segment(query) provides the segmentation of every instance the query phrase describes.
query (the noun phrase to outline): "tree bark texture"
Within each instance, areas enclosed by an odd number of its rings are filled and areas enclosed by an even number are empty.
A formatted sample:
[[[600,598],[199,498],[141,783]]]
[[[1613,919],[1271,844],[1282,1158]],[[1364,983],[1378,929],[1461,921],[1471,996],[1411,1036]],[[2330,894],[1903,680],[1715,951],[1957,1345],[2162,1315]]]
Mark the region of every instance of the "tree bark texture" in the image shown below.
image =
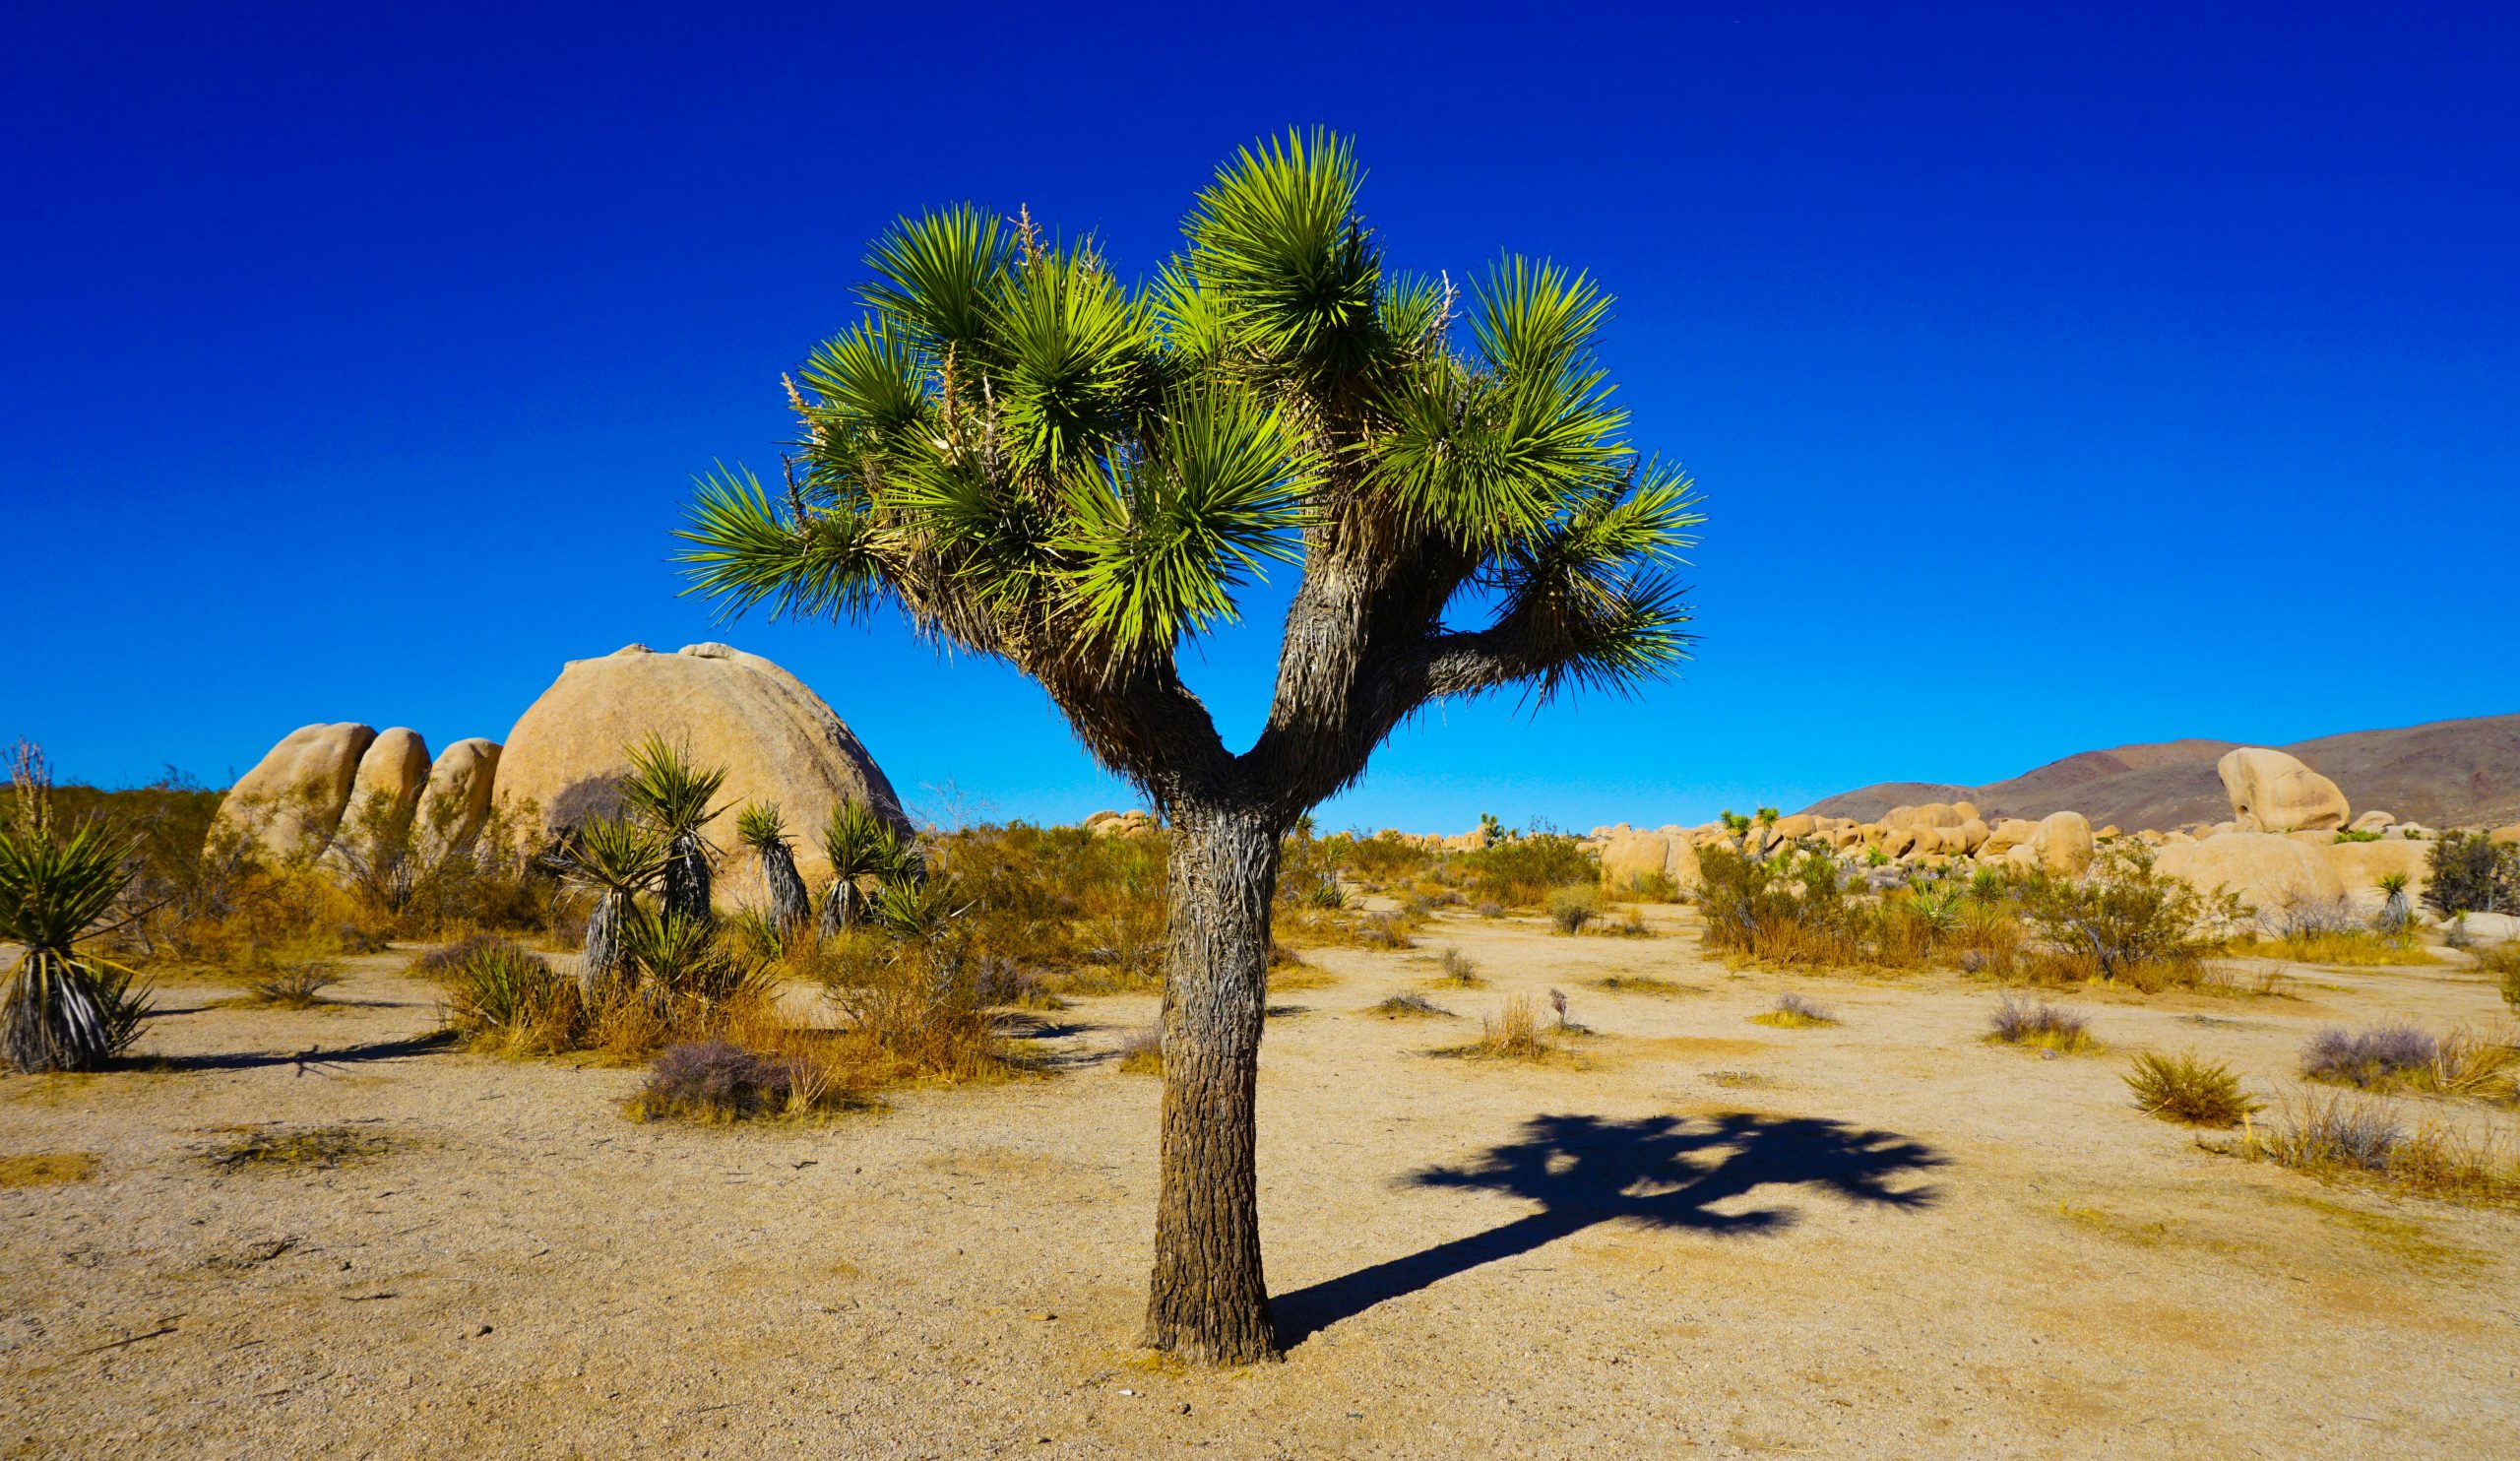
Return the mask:
[[[1266,961],[1279,848],[1275,820],[1256,809],[1175,805],[1170,876],[1171,912],[1162,1028],[1164,1069],[1156,1252],[1143,1344],[1206,1365],[1247,1364],[1275,1357],[1276,1345],[1264,1276],[1256,1196],[1254,1095],[1264,1013]]]

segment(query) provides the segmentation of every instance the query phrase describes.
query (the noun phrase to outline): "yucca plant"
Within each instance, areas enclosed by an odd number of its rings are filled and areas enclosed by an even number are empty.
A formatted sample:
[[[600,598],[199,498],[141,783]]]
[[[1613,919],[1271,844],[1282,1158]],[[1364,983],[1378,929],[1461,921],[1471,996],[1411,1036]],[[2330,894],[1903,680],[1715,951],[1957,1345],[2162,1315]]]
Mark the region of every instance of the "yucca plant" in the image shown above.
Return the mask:
[[[594,817],[579,825],[562,845],[558,860],[565,880],[598,896],[587,924],[582,962],[582,982],[591,996],[617,982],[630,968],[624,945],[625,924],[637,910],[636,897],[655,884],[669,860],[665,842],[649,828],[626,817]]]
[[[2393,871],[2382,875],[2377,881],[2377,889],[2383,894],[2384,902],[2375,921],[2379,931],[2394,936],[2404,932],[2412,919],[2412,907],[2409,893],[2410,876],[2402,871]]]
[[[662,999],[680,998],[710,1005],[724,1001],[757,977],[758,967],[736,957],[720,938],[714,922],[670,910],[653,911],[635,907],[624,921],[622,942],[625,954],[646,991]]]
[[[834,876],[824,895],[818,928],[824,936],[835,936],[855,925],[866,915],[868,898],[886,885],[918,877],[918,859],[914,844],[902,828],[860,799],[845,798],[835,806],[824,836],[825,853]]]
[[[797,867],[780,811],[775,803],[748,804],[737,816],[737,830],[740,840],[756,851],[770,901],[766,916],[778,938],[784,942],[803,927],[811,914],[810,897]]]
[[[1273,1352],[1253,1170],[1253,1106],[1271,900],[1283,835],[1316,803],[1354,781],[1389,732],[1429,703],[1519,689],[1541,702],[1572,689],[1628,687],[1685,658],[1687,608],[1665,571],[1698,520],[1686,478],[1632,448],[1594,345],[1611,302],[1588,278],[1546,263],[1505,257],[1470,288],[1391,271],[1357,207],[1361,173],[1348,141],[1316,130],[1244,149],[1192,203],[1181,252],[1136,287],[1096,247],[963,206],[901,221],[872,248],[861,321],[815,350],[788,393],[799,434],[778,492],[739,467],[705,476],[681,536],[695,586],[726,608],[857,618],[897,605],[924,635],[1009,664],[1040,683],[1093,756],[1140,789],[1172,830],[1157,1250],[1144,1340],[1196,1361],[1245,1363]],[[1235,595],[1272,563],[1299,565],[1265,729],[1247,751],[1231,752],[1175,665],[1180,644],[1235,617]]]
[[[0,1053],[20,1073],[100,1070],[135,1039],[148,1012],[147,993],[129,970],[77,947],[103,925],[134,876],[129,860],[134,842],[93,818],[64,832],[54,824],[48,771],[38,749],[22,742],[11,766],[12,818],[0,835],[0,942],[23,946],[0,990]]]
[[[692,763],[687,748],[653,733],[626,750],[632,773],[618,788],[625,809],[644,823],[663,843],[665,858],[660,880],[660,899],[665,909],[706,922],[712,916],[712,847],[701,835],[701,829],[721,812],[708,805],[723,788],[726,775],[724,768],[702,769]]]

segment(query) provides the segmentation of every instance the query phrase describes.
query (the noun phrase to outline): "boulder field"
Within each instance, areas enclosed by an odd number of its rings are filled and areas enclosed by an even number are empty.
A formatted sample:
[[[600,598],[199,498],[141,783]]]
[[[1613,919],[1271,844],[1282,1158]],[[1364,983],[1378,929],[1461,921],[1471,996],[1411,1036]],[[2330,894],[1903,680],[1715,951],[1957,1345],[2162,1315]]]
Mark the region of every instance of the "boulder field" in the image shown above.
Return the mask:
[[[1601,857],[1605,884],[1630,888],[1647,873],[1661,872],[1683,889],[1697,881],[1698,851],[1722,845],[1762,857],[1795,844],[1816,844],[1844,858],[1911,863],[1974,862],[2078,876],[2089,868],[2103,843],[2129,837],[2154,849],[2155,867],[2204,890],[2228,889],[2267,918],[2288,909],[2346,904],[2366,915],[2380,907],[2379,879],[2405,874],[2412,897],[2424,892],[2432,830],[2373,809],[2356,817],[2337,785],[2284,751],[2241,746],[2225,753],[2217,764],[2232,814],[2226,822],[2127,833],[2112,825],[2095,831],[2082,813],[2061,810],[2039,819],[1999,818],[1990,825],[1968,800],[1894,806],[1872,821],[1804,813],[1762,821],[1737,836],[1720,822],[1640,832],[1624,824],[1595,828],[1585,842]],[[2520,827],[2493,831],[2496,841],[2520,841]]]
[[[823,866],[820,832],[843,797],[864,800],[897,824],[909,825],[890,781],[844,722],[803,682],[771,661],[719,644],[696,644],[665,655],[635,644],[607,656],[572,662],[519,719],[505,743],[479,738],[459,739],[431,761],[425,739],[415,730],[345,723],[307,726],[287,735],[231,788],[215,817],[213,837],[243,836],[277,861],[319,859],[334,868],[355,863],[376,842],[409,838],[416,855],[434,860],[468,849],[501,806],[548,842],[588,817],[617,809],[617,781],[628,772],[627,748],[653,733],[683,747],[696,765],[725,769],[720,812],[704,833],[723,856],[729,897],[741,899],[752,859],[737,856],[733,811],[749,802],[775,802],[784,814],[802,867]]]

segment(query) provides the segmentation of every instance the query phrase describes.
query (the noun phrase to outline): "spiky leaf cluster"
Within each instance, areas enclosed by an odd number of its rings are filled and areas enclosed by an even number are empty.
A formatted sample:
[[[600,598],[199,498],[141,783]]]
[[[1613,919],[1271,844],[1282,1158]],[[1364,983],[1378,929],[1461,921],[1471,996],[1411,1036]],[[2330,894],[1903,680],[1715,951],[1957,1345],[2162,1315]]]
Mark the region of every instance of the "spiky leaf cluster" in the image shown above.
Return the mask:
[[[1471,288],[1394,272],[1357,207],[1362,174],[1347,140],[1313,131],[1244,149],[1193,202],[1180,250],[1148,284],[1125,284],[1089,239],[1066,244],[966,205],[898,221],[867,254],[861,321],[814,350],[788,389],[800,431],[786,478],[772,487],[740,466],[704,476],[681,536],[694,586],[735,610],[859,617],[889,603],[937,639],[1009,662],[1042,682],[1105,764],[1158,789],[1214,734],[1174,671],[1179,643],[1235,617],[1237,594],[1275,562],[1302,564],[1276,711],[1256,756],[1290,806],[1334,790],[1398,719],[1428,699],[1507,688],[1624,687],[1684,656],[1686,608],[1665,574],[1697,519],[1685,477],[1634,450],[1595,346],[1610,302],[1589,279],[1544,262],[1503,258]]]

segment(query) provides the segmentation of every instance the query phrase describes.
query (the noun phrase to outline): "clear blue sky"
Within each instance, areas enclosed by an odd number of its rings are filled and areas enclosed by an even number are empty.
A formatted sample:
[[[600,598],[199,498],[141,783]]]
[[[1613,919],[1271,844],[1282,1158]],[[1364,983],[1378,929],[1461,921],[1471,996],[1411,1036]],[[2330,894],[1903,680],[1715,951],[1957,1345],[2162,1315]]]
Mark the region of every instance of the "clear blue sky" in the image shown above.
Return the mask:
[[[712,622],[665,560],[689,474],[722,457],[771,465],[786,427],[778,374],[846,323],[862,245],[895,212],[967,197],[1097,234],[1123,267],[1151,271],[1216,161],[1256,134],[1320,121],[1359,139],[1370,221],[1401,265],[1463,272],[1510,246],[1588,268],[1621,299],[1606,348],[1644,445],[1684,460],[1709,496],[1696,665],[1632,700],[1446,708],[1400,733],[1327,821],[1457,830],[1490,809],[1512,821],[1691,820],[1889,778],[1986,781],[2085,747],[2196,734],[2261,741],[2519,709],[2520,27],[2510,6],[2108,5],[1735,5],[1445,7],[1374,18],[1345,7],[781,7],[25,6],[0,23],[0,457],[11,622],[0,638],[0,734],[40,738],[67,776],[129,783],[170,763],[219,784],[298,724],[345,719],[499,738],[568,658],[719,637],[786,662],[834,703],[914,802],[949,785],[981,813],[1063,819],[1126,798],[1082,756],[1040,693],[1000,667],[933,657],[899,628]],[[1193,653],[1193,680],[1238,737],[1258,725],[1283,581],[1238,631]]]

